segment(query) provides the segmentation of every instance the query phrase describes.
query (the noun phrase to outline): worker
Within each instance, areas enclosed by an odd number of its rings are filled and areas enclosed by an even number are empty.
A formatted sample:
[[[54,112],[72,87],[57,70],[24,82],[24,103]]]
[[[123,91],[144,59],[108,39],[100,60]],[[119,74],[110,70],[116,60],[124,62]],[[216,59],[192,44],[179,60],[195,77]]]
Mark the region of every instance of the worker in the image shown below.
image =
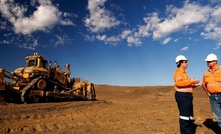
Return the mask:
[[[209,97],[210,101],[211,108],[218,125],[220,127],[219,130],[221,133],[221,68],[218,64],[218,59],[216,55],[212,53],[208,55],[205,60],[207,62],[207,66],[210,68],[207,70],[206,70],[203,76],[202,86],[206,92]]]
[[[54,68],[56,71],[60,71],[60,67],[58,63],[55,61],[54,62]]]
[[[71,87],[71,78],[70,77],[71,73],[70,68],[70,64],[65,64],[66,71],[65,69],[64,75],[65,75],[67,80],[69,84],[70,89]]]
[[[194,125],[193,110],[193,98],[192,94],[193,92],[193,88],[197,87],[199,82],[199,80],[194,79],[190,79],[190,78],[187,73],[186,70],[188,66],[188,61],[186,57],[182,55],[178,55],[175,60],[178,69],[174,72],[174,87],[176,91],[175,93],[175,97],[179,111],[179,116],[180,130],[181,134],[193,134],[195,131]]]
[[[49,68],[51,71],[52,65],[52,61],[50,61],[49,64]]]

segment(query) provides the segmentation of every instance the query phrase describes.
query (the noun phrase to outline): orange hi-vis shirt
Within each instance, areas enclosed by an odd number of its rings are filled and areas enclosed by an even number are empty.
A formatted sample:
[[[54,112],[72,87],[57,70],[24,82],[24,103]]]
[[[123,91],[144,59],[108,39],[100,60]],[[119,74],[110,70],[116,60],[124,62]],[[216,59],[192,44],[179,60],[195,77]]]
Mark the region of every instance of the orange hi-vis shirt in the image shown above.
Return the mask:
[[[221,93],[221,67],[217,66],[213,74],[210,69],[206,70],[203,76],[202,84],[204,85],[209,93]]]
[[[193,93],[193,88],[195,85],[196,84],[192,84],[194,80],[191,80],[185,70],[181,68],[178,68],[174,73],[174,87],[176,91],[181,92],[186,92]]]

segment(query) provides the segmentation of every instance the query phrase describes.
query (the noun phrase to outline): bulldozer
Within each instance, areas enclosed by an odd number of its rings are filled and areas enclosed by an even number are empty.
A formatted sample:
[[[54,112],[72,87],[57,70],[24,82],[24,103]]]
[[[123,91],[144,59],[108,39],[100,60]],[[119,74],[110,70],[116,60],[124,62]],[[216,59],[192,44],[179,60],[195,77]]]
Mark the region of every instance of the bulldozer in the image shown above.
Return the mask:
[[[33,55],[28,55],[25,57],[26,65],[27,66],[18,68],[11,72],[7,71],[3,68],[0,68],[0,91],[3,97],[6,102],[26,103],[43,102],[50,100],[74,100],[78,99],[85,100],[96,100],[96,94],[94,84],[80,78],[70,78],[70,64],[65,64],[66,70],[64,71],[61,70],[60,67],[56,61],[54,61],[54,65],[52,65],[52,61],[48,62],[43,55],[38,54],[35,51]]]

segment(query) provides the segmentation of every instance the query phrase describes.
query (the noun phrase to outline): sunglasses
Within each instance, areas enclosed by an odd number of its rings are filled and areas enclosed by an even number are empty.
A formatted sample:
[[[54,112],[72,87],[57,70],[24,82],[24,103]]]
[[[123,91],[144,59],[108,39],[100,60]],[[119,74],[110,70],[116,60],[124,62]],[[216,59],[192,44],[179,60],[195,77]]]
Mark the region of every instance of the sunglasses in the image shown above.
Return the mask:
[[[188,63],[188,61],[184,61],[181,63]]]
[[[215,61],[207,61],[207,63],[210,63]]]

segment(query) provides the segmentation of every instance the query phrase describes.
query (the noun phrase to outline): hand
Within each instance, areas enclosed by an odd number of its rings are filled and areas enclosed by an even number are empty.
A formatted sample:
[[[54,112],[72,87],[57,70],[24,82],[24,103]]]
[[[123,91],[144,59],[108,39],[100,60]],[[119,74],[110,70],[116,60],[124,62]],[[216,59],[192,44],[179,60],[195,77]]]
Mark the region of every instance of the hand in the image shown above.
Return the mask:
[[[194,84],[198,84],[200,81],[198,80],[194,80]]]
[[[200,81],[195,79],[194,77],[192,80],[193,82],[191,83],[195,84],[195,85],[199,83]]]
[[[202,86],[199,84],[195,84],[193,88],[196,88]]]

